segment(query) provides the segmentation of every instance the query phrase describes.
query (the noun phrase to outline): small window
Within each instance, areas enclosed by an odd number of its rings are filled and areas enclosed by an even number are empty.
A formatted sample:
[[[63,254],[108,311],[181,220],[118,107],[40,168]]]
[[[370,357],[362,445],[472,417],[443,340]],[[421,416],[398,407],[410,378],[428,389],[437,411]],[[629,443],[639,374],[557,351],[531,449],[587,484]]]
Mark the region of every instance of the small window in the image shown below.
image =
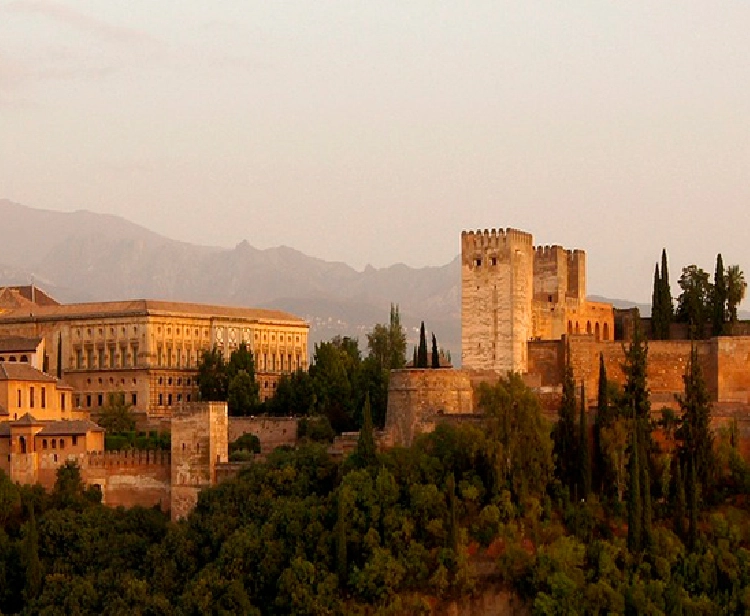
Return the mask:
[[[53,454],[53,462],[56,463],[58,462],[58,456],[57,454]]]
[[[188,403],[191,402],[191,394],[188,393],[186,396],[186,400]]]
[[[163,394],[159,393],[161,394],[158,394],[158,405],[161,406],[163,405]]]
[[[60,441],[60,449],[64,449],[65,447],[65,440],[61,438]]]
[[[78,437],[74,435],[73,437],[72,435],[72,445],[74,446],[78,445],[77,444]]]
[[[42,449],[46,450],[48,447],[48,443],[47,439],[43,439],[42,442]]]
[[[492,257],[490,260],[490,263],[492,266],[496,266],[497,264],[497,259],[496,257]]]
[[[57,447],[57,441],[56,439],[52,439],[51,442],[51,447],[52,449],[56,449]]]
[[[131,396],[131,404],[132,406],[136,406],[137,404],[137,393],[132,393]]]
[[[172,405],[172,394],[170,393],[167,398],[167,405],[170,406]]]
[[[474,263],[476,267],[480,267],[482,265],[482,261],[480,258],[476,258]]]
[[[46,389],[45,387],[41,387],[41,407],[42,409],[46,408]]]
[[[66,410],[66,397],[65,393],[62,393],[61,396],[61,410],[64,411]]]
[[[178,403],[182,402],[182,394],[177,393],[177,401]]]
[[[103,393],[102,395],[101,393],[97,395],[97,402],[99,407],[103,406]]]
[[[22,403],[22,396],[21,389],[18,389],[17,392],[17,406],[20,407],[21,407]]]
[[[86,397],[86,405],[87,407],[91,407],[92,398],[90,394],[87,394]]]

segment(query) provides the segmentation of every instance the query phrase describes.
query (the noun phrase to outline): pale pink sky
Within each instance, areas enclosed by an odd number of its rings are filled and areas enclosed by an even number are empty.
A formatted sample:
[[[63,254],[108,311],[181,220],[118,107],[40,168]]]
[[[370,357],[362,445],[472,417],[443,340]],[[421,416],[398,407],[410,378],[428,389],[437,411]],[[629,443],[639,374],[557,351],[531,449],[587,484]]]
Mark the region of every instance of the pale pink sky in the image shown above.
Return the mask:
[[[444,264],[458,254],[461,229],[514,226],[534,233],[536,242],[585,248],[589,255],[589,292],[648,302],[654,263],[667,246],[674,283],[682,266],[694,262],[712,272],[716,251],[750,275],[750,3],[669,1],[484,2],[394,1],[364,2],[173,1],[131,0],[127,2],[22,0],[0,2],[0,196],[31,206],[62,210],[86,209],[118,214],[176,239],[231,247],[244,238],[259,248],[287,244],[317,257],[379,267],[401,262],[416,266]]]

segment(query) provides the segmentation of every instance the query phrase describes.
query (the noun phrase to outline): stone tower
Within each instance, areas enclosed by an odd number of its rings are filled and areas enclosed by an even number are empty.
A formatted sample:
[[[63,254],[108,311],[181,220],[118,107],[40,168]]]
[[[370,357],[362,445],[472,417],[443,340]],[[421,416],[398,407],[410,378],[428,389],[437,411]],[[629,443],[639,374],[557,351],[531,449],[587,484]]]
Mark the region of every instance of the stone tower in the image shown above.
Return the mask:
[[[196,506],[200,490],[216,484],[216,465],[228,462],[228,421],[227,404],[223,402],[199,402],[185,405],[171,417],[171,515],[173,520],[182,519]]]
[[[462,363],[464,368],[476,370],[491,370],[503,373],[510,371],[525,372],[528,367],[527,342],[532,336],[532,301],[534,293],[534,248],[531,234],[510,228],[505,230],[466,231],[462,233]]]

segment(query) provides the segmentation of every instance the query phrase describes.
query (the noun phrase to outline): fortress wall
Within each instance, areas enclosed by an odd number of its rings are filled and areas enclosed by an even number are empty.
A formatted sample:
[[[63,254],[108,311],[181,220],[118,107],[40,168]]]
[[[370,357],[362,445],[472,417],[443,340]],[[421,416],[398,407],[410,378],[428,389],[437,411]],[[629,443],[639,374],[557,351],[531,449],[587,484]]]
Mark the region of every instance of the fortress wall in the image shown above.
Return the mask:
[[[538,340],[540,341],[529,341],[529,373],[538,377],[538,387],[542,388],[559,387],[562,382],[564,366],[564,346],[560,340]]]
[[[568,274],[567,297],[575,299],[580,303],[586,302],[586,253],[582,250],[576,249],[566,251],[567,258],[568,262],[567,267]]]
[[[471,376],[467,371],[446,369],[434,370],[427,369],[419,370],[397,370],[391,372],[388,394],[388,407],[385,431],[393,445],[409,445],[417,434],[431,430],[422,424],[426,418],[436,414],[472,414],[474,405],[474,400]]]
[[[717,378],[716,387],[718,400],[724,402],[738,402],[750,405],[750,336],[720,337],[712,340],[715,344]]]
[[[295,446],[297,442],[298,426],[299,419],[294,417],[228,417],[228,442],[232,443],[244,434],[251,433],[259,437],[261,448],[261,453],[266,454],[281,446]]]
[[[82,478],[86,484],[99,486],[102,492],[102,502],[109,506],[122,506],[129,507],[138,506],[149,507],[158,506],[166,512],[170,506],[171,457],[168,451],[132,451],[94,452],[87,454],[87,463],[82,468]]]
[[[554,245],[552,246],[536,246],[534,252],[533,267],[534,299],[539,302],[556,304],[564,301],[567,292],[568,270],[568,262],[566,252],[561,246]]]

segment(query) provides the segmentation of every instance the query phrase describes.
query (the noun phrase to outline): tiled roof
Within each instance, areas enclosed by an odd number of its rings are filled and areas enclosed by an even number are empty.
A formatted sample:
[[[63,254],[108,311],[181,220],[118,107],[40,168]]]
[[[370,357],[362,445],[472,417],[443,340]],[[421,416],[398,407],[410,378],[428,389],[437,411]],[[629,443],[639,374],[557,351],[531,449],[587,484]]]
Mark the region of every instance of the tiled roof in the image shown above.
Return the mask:
[[[35,352],[42,340],[42,338],[35,338],[19,337],[0,337],[0,352]]]
[[[252,321],[280,321],[298,325],[306,325],[304,319],[283,311],[264,309],[214,305],[194,303],[139,299],[126,301],[96,302],[49,306],[35,306],[32,316],[36,319],[69,319],[126,315],[163,315],[236,318]],[[0,322],[7,320],[24,320],[31,316],[27,307],[16,310],[10,310],[0,315]]]
[[[68,435],[74,435],[85,434],[88,432],[104,432],[104,429],[94,422],[87,420],[60,420],[54,421],[44,422],[44,426],[38,434],[47,436]]]
[[[55,383],[57,379],[40,371],[28,364],[20,362],[0,362],[0,381],[15,380],[41,382],[50,382]]]
[[[11,422],[13,425],[20,426],[29,426],[40,425],[44,422],[38,420],[29,413],[27,411],[22,417],[15,421]]]

